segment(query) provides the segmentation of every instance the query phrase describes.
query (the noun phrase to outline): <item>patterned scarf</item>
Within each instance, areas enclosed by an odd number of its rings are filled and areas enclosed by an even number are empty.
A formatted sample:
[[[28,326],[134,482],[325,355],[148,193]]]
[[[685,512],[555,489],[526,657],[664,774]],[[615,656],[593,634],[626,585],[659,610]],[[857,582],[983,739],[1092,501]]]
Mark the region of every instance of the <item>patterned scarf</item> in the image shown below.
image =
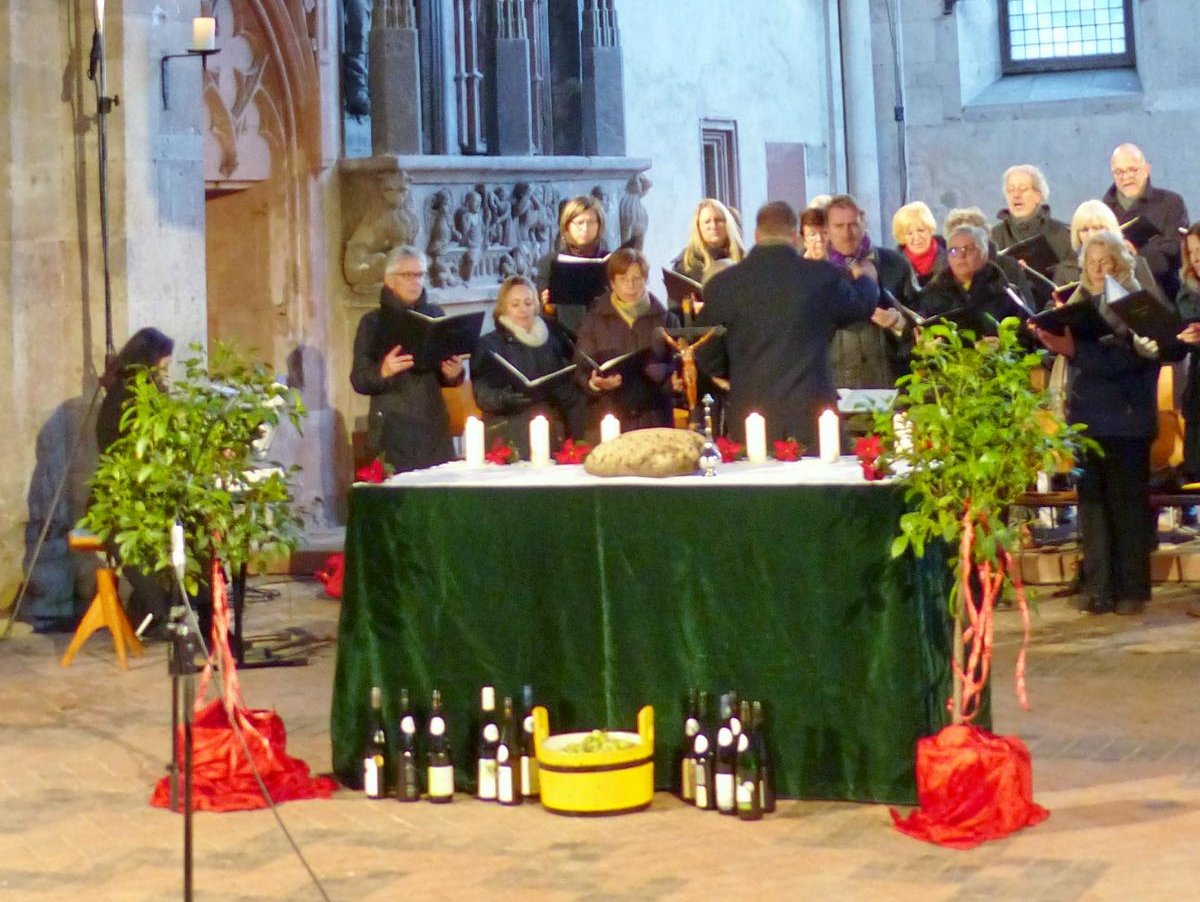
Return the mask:
[[[830,243],[827,248],[827,259],[834,264],[842,268],[848,268],[852,262],[859,262],[867,258],[873,249],[869,235],[864,233],[854,253],[850,255],[845,255],[841,253]]]

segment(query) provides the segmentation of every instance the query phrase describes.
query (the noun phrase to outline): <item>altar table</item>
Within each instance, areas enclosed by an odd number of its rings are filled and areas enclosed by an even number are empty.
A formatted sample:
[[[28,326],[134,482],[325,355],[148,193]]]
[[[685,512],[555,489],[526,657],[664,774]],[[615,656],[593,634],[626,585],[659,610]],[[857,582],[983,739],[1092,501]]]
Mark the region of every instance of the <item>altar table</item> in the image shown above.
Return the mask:
[[[346,785],[359,786],[371,686],[382,686],[386,718],[393,725],[401,686],[425,712],[431,689],[441,689],[449,719],[460,788],[471,786],[479,687],[489,683],[516,700],[526,682],[549,710],[552,732],[599,727],[633,729],[639,705],[653,704],[656,716],[656,784],[670,786],[688,688],[727,691],[766,702],[778,795],[785,797],[914,803],[914,743],[941,728],[950,688],[945,558],[891,558],[889,549],[905,504],[900,485],[863,482],[856,460],[845,458],[832,466],[813,461],[724,464],[714,478],[604,479],[588,476],[580,466],[467,468],[462,462],[399,476],[382,485],[355,485],[351,494],[331,726],[334,771]]]

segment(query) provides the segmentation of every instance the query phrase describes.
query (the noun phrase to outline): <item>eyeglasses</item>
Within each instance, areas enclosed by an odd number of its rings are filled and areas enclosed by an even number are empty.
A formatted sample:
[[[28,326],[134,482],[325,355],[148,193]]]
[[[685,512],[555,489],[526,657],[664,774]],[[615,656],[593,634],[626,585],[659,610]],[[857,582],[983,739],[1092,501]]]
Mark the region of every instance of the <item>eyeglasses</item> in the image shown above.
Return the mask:
[[[1143,166],[1134,166],[1130,167],[1112,169],[1113,176],[1117,178],[1131,177],[1140,174],[1142,171]]]
[[[424,269],[420,271],[393,271],[388,273],[386,276],[409,279],[423,279],[427,273]]]
[[[950,257],[957,257],[970,255],[979,253],[979,249],[972,244],[967,246],[950,246],[947,251]]]

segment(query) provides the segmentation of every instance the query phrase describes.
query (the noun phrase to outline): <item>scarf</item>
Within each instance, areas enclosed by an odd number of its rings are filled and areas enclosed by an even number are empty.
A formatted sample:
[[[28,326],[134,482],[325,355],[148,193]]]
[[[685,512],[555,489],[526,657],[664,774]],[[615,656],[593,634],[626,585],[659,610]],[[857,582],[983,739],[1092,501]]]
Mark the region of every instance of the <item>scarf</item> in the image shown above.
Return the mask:
[[[549,337],[548,327],[541,317],[535,317],[529,330],[523,329],[506,315],[501,315],[498,320],[499,324],[503,326],[523,345],[533,348],[540,347],[546,343]]]
[[[1008,227],[1018,242],[1034,237],[1042,231],[1044,224],[1043,219],[1037,212],[1027,217],[1019,218],[1013,216],[1008,219]]]
[[[901,247],[903,252],[917,274],[921,276],[928,276],[932,271],[938,254],[939,246],[936,240],[931,240],[930,245],[926,252],[919,255],[913,252],[906,246]]]
[[[842,268],[849,268],[850,263],[865,260],[873,249],[869,236],[865,232],[854,252],[850,255],[845,255],[839,252],[831,243],[827,245],[827,259],[832,263]]]
[[[629,303],[622,301],[614,291],[610,295],[611,302],[614,309],[631,329],[638,318],[649,313],[650,309],[650,299],[648,294],[644,294],[636,301]]]

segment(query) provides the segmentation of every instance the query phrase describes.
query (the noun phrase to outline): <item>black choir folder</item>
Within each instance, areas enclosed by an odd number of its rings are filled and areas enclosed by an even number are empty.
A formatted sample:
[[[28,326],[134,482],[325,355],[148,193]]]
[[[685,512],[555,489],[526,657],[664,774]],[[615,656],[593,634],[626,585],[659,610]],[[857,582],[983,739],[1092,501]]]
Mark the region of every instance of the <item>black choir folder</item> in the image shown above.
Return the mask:
[[[601,258],[582,258],[560,253],[551,262],[548,287],[550,294],[550,302],[555,305],[571,305],[586,306],[608,289],[607,266],[608,256]]]
[[[702,284],[675,270],[663,267],[662,272],[665,288],[669,299],[681,305],[684,299],[690,295],[694,295],[698,299],[702,300]]]
[[[573,363],[547,374],[531,379],[498,352],[492,350],[493,355],[498,363],[512,376],[514,381],[521,390],[528,392],[557,381],[573,373],[578,364]]]
[[[1032,317],[1031,321],[1041,329],[1056,335],[1063,335],[1068,327],[1074,337],[1095,340],[1111,334],[1112,330],[1104,318],[1096,304],[1089,299],[1082,299],[1056,307],[1046,309]]]
[[[1185,324],[1177,312],[1161,302],[1151,292],[1141,289],[1110,301],[1108,306],[1137,335],[1163,343],[1173,341]]]
[[[397,311],[386,308],[381,318],[376,348],[381,358],[399,344],[405,353],[413,354],[416,369],[436,369],[441,361],[454,356],[469,355],[474,351],[484,319],[484,312],[467,313],[434,317],[409,309]]]
[[[1029,238],[1013,244],[1001,251],[1000,254],[1011,258],[1042,275],[1048,275],[1059,261],[1058,256],[1049,242],[1045,234],[1041,232]]]
[[[1137,216],[1120,225],[1121,235],[1139,249],[1153,238],[1163,234],[1157,225],[1144,216]]]

